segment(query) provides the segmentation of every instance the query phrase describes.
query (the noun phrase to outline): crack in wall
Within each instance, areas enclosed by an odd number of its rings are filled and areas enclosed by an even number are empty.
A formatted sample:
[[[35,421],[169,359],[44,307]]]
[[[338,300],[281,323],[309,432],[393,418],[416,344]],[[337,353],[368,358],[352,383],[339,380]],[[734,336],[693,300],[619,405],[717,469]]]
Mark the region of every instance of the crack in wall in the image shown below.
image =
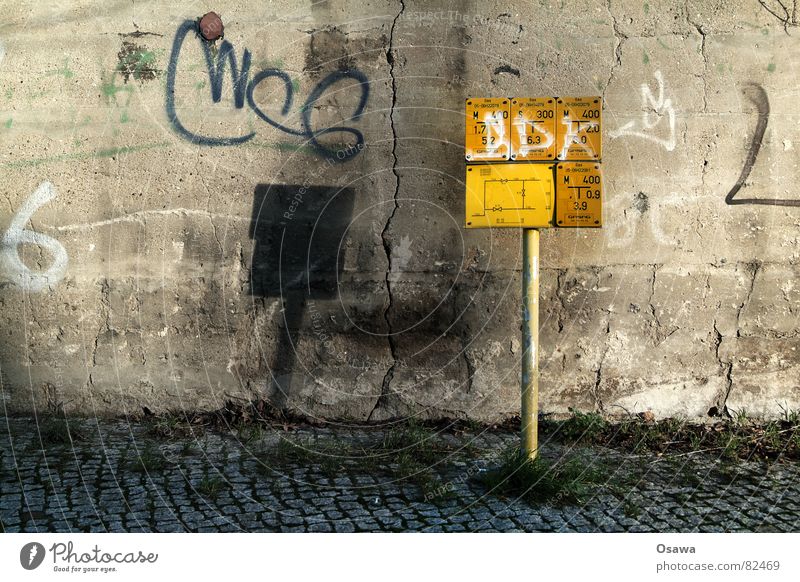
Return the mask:
[[[610,318],[606,323],[605,348],[598,363],[598,367],[596,371],[595,382],[591,389],[592,396],[595,402],[595,406],[598,412],[605,413],[605,410],[600,393],[600,388],[602,381],[602,369],[609,350],[609,345],[608,341],[610,336]]]
[[[691,23],[695,28],[701,37],[701,55],[703,59],[703,75],[696,75],[702,78],[703,84],[703,113],[707,112],[708,108],[708,59],[706,51],[706,34],[702,29],[702,25]]]
[[[702,25],[695,22],[691,19],[689,4],[689,1],[687,0],[685,7],[687,23],[693,27],[701,37],[701,44],[700,51],[703,61],[703,75],[694,75],[701,78],[703,82],[703,113],[707,112],[708,108],[707,97],[708,99],[708,83],[707,79],[708,75],[708,57],[706,51],[706,40],[707,33],[702,30]]]
[[[741,315],[744,309],[749,303],[752,297],[756,278],[763,265],[761,261],[756,260],[745,264],[748,268],[752,270],[752,275],[747,293],[742,303],[737,310],[736,317],[736,337],[741,337],[741,323],[740,321]]]
[[[462,349],[462,354],[467,367],[467,393],[471,393],[473,385],[473,379],[476,371],[474,365],[468,355],[467,350],[465,345]]]
[[[555,269],[557,273],[557,277],[556,290],[555,294],[561,308],[557,314],[557,320],[558,332],[561,333],[564,328],[564,322],[565,316],[568,311],[563,293],[562,292],[564,281],[567,271],[566,269]]]
[[[217,228],[212,218],[209,214],[208,219],[211,226],[213,236],[218,246],[220,254],[220,263],[224,262],[225,255],[223,246],[217,232]]]
[[[100,303],[103,313],[103,320],[95,336],[92,349],[91,360],[91,369],[88,375],[88,385],[94,388],[94,382],[93,375],[94,369],[97,365],[97,354],[99,349],[100,337],[104,332],[110,332],[110,316],[111,312],[109,296],[110,292],[110,287],[107,277],[100,282]]]
[[[652,323],[654,330],[653,338],[655,347],[657,347],[665,341],[669,337],[675,333],[679,328],[674,325],[666,327],[662,324],[653,301],[655,294],[655,290],[657,273],[662,265],[656,264],[649,265],[653,270],[653,275],[650,284],[650,294],[648,300],[649,312],[652,319]]]
[[[612,21],[612,27],[615,39],[614,53],[615,59],[612,63],[607,81],[603,90],[602,98],[605,103],[605,93],[612,81],[616,69],[622,65],[622,48],[623,42],[629,38],[619,29],[618,21],[611,8],[611,0],[607,0],[606,6]]]
[[[720,366],[720,370],[724,375],[725,383],[725,387],[724,391],[717,400],[715,404],[709,411],[709,416],[718,416],[731,417],[726,405],[732,389],[732,361],[724,362],[721,357],[720,353],[720,349],[723,337],[717,326],[716,317],[713,322],[713,328],[715,336],[715,352],[716,358]]]
[[[720,352],[723,337],[717,326],[716,317],[713,322],[713,328],[715,336],[715,355],[721,371],[724,375],[725,387],[723,394],[721,394],[715,405],[709,411],[709,416],[716,416],[731,417],[730,412],[727,407],[727,403],[733,388],[732,374],[733,360],[727,361],[723,361]],[[736,314],[736,338],[741,337],[740,324],[741,313],[751,300],[754,289],[756,278],[762,267],[762,263],[758,261],[746,263],[748,268],[752,271],[752,276],[747,290],[747,294],[738,308]]]
[[[224,251],[223,246],[217,234],[217,228],[213,220],[213,214],[207,210],[205,211],[211,227],[212,233],[220,251],[220,263],[224,262]],[[209,209],[212,194],[203,176],[202,171],[197,171],[197,175],[206,192],[206,209]],[[216,172],[216,167],[214,169]],[[199,157],[198,162],[199,164]]]
[[[393,379],[397,361],[396,345],[393,336],[393,328],[389,314],[394,302],[391,286],[390,275],[392,271],[392,262],[391,241],[388,233],[393,219],[399,207],[398,199],[400,186],[400,177],[397,167],[398,162],[397,151],[397,129],[395,123],[395,116],[397,100],[397,85],[395,72],[394,35],[397,23],[405,10],[405,0],[400,0],[400,9],[393,20],[389,35],[386,56],[391,80],[392,98],[389,120],[392,133],[392,171],[395,177],[395,186],[393,194],[393,202],[394,206],[387,220],[381,233],[381,237],[387,260],[387,268],[385,276],[385,281],[388,297],[388,302],[383,314],[387,329],[387,338],[392,359],[392,363],[385,374],[382,382],[381,393],[367,419],[372,421],[375,413],[385,401],[390,393],[390,386]]]
[[[497,269],[491,269],[463,268],[455,267],[453,268],[440,268],[436,273],[465,273],[481,275],[519,273],[519,269],[498,267]],[[752,265],[752,261],[735,260],[737,261],[715,262],[701,262],[685,263],[685,266],[693,268],[706,267],[710,267],[714,269]],[[644,263],[610,262],[599,267],[600,271],[622,267],[652,267],[652,264]],[[785,266],[787,263],[781,261],[759,260],[761,266]],[[566,269],[558,267],[540,267],[540,272],[543,273],[566,271]],[[411,269],[404,267],[402,273],[411,273],[422,274],[429,273],[429,270],[419,269]]]
[[[467,368],[467,374],[466,389],[467,393],[471,393],[474,383],[474,377],[476,372],[476,368],[467,350],[477,338],[475,334],[471,332],[469,325],[465,325],[459,335],[461,343],[461,353]],[[453,295],[454,312],[459,312],[458,304],[459,298],[456,291]]]

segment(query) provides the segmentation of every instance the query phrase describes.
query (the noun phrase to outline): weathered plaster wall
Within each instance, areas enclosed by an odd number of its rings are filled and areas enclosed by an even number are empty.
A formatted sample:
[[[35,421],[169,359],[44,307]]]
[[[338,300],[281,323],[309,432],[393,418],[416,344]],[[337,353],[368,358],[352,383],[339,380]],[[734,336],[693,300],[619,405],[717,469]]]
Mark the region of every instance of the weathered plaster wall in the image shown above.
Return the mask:
[[[541,401],[543,410],[643,411],[699,418],[728,409],[769,416],[800,405],[800,237],[800,195],[797,190],[799,23],[794,2],[653,1],[431,2],[398,1],[165,3],[90,0],[58,3],[19,2],[6,9],[0,29],[0,236],[0,375],[4,406],[14,412],[54,406],[85,415],[219,408],[228,400],[271,399],[276,405],[315,417],[381,420],[403,415],[503,418],[518,410],[520,233],[463,230],[463,101],[467,96],[603,94],[604,103],[605,228],[599,231],[550,230],[542,234]],[[211,51],[184,24],[212,8],[223,16],[226,43]],[[232,82],[230,54],[240,75]]]

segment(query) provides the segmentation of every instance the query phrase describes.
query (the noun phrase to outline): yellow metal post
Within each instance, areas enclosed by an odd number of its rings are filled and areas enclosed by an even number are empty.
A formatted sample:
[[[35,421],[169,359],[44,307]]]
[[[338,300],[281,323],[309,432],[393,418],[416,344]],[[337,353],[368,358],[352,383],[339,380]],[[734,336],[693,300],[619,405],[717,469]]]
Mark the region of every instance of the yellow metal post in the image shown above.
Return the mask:
[[[523,316],[522,339],[523,351],[521,385],[521,414],[522,450],[526,457],[532,460],[536,457],[538,444],[538,346],[539,308],[539,231],[535,229],[523,229],[523,279]]]

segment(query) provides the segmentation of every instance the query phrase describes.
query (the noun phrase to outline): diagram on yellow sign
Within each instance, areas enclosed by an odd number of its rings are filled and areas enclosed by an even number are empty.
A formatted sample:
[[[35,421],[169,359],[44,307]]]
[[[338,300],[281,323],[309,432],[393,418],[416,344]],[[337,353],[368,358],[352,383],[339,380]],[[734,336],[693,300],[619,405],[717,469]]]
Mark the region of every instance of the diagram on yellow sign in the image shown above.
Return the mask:
[[[496,226],[535,228],[552,226],[554,193],[553,184],[553,164],[512,164],[490,164],[468,167],[466,184],[467,226],[473,228]]]

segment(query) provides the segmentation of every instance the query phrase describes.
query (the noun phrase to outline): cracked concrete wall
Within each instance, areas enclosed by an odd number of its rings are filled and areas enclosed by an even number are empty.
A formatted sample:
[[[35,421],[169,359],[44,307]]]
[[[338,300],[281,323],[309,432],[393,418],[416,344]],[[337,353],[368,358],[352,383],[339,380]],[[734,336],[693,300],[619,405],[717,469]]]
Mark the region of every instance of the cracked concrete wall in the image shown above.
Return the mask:
[[[798,22],[795,3],[702,1],[403,2],[220,2],[210,5],[83,1],[53,4],[22,2],[9,9],[0,32],[0,139],[4,177],[0,210],[0,382],[6,411],[58,408],[85,415],[219,409],[227,403],[266,399],[276,406],[312,417],[379,421],[402,416],[504,419],[519,410],[520,234],[511,230],[463,230],[463,100],[468,96],[601,94],[604,98],[605,227],[601,230],[549,230],[542,233],[540,393],[542,411],[562,413],[574,408],[612,414],[644,411],[696,419],[738,411],[769,417],[800,406],[800,293],[796,285],[800,252],[800,195],[796,190],[798,128],[795,96]],[[191,22],[210,8],[222,15],[226,37],[212,48],[196,37]]]

